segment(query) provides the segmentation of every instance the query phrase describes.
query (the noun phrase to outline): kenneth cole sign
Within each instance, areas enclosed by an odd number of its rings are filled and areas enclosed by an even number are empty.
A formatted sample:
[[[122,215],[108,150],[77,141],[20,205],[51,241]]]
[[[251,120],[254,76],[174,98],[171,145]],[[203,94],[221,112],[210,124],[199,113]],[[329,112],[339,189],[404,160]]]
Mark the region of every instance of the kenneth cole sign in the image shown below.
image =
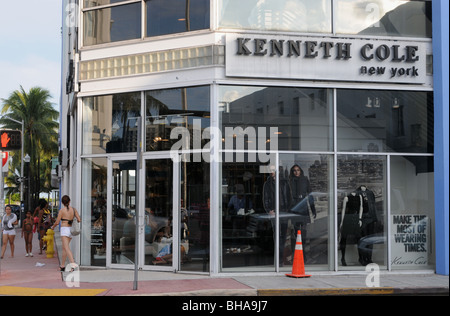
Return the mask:
[[[327,38],[295,37],[278,37],[270,38],[257,35],[227,34],[226,61],[226,75],[232,77],[253,77],[266,78],[347,81],[395,83],[424,84],[429,83],[431,79],[426,76],[426,57],[428,44],[423,42],[405,42],[399,41]]]

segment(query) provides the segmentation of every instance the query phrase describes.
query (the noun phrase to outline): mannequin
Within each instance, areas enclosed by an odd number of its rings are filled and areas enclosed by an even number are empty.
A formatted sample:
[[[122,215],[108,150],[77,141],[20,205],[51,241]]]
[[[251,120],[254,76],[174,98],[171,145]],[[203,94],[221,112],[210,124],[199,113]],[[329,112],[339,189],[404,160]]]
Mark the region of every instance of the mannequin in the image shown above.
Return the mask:
[[[343,266],[347,266],[345,259],[345,254],[347,238],[348,235],[352,235],[359,239],[360,237],[360,231],[362,224],[363,205],[363,201],[362,196],[355,191],[346,196],[343,201],[343,205],[341,218],[340,229],[340,246],[342,254],[341,262]]]
[[[363,209],[362,222],[361,237],[372,235],[376,233],[376,229],[375,228],[378,221],[375,200],[375,194],[364,185],[361,185],[356,192],[362,196],[363,202]],[[359,260],[362,265],[366,265],[372,262],[372,245],[368,245],[369,253],[364,254],[360,254]]]
[[[271,172],[263,186],[263,203],[266,213],[274,217],[275,217],[276,213],[276,170],[275,166],[270,166],[270,172]],[[279,212],[288,212],[292,200],[290,187],[289,185],[289,181],[282,176],[284,174],[281,170],[279,180]],[[280,266],[284,266],[284,251],[285,245],[287,238],[287,223],[280,222],[279,249],[279,262]],[[275,227],[272,227],[273,233],[277,232],[276,231]],[[273,226],[274,222],[275,221],[271,221]],[[276,239],[274,234],[274,240]]]
[[[289,181],[292,194],[292,205],[291,212],[295,210],[295,211],[301,219],[300,221],[294,221],[291,236],[291,240],[295,241],[297,236],[297,231],[301,229],[303,244],[305,247],[308,242],[307,233],[307,226],[315,219],[317,214],[315,207],[313,195],[310,195],[311,191],[310,181],[305,175],[303,170],[298,164],[294,164],[290,171],[289,177]],[[291,250],[293,255],[295,252],[296,242],[291,242]],[[311,218],[308,206],[311,210],[311,214],[313,218]]]

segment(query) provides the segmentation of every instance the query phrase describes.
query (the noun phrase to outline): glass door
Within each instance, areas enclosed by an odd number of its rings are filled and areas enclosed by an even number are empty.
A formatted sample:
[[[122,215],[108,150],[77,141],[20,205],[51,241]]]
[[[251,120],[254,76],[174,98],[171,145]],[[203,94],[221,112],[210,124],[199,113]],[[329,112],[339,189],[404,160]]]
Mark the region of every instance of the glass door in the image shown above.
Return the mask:
[[[133,265],[135,260],[136,212],[136,160],[110,160],[109,175],[108,196],[112,197],[108,200],[108,220],[109,252],[107,265]]]
[[[178,164],[169,158],[153,159],[154,158],[145,160],[144,167],[144,206],[143,223],[144,229],[142,245],[144,265],[149,269],[160,270],[179,270],[179,253],[177,250],[179,247],[178,221],[179,197],[178,189],[179,177]]]
[[[210,164],[206,162],[194,162],[192,155],[189,159],[182,159],[180,166],[180,173],[179,192],[180,200],[179,225],[180,223],[179,236],[180,244],[179,267],[180,271],[201,272],[209,272],[210,268],[210,200]]]
[[[209,272],[209,226],[210,222],[209,193],[209,163],[201,162],[194,162],[190,159],[181,158],[177,161],[165,157],[145,160],[144,183],[145,197],[143,223],[144,239],[141,243],[144,255],[144,264],[146,269],[157,270]]]

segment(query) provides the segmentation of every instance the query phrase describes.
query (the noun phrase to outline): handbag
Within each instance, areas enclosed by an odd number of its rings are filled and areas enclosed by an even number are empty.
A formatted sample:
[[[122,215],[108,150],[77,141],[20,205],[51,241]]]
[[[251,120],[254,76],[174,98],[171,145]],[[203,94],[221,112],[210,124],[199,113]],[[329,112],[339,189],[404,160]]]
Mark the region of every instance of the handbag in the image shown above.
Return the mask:
[[[81,230],[80,224],[76,218],[74,218],[72,223],[71,230],[71,234],[72,236],[76,236],[80,234]]]

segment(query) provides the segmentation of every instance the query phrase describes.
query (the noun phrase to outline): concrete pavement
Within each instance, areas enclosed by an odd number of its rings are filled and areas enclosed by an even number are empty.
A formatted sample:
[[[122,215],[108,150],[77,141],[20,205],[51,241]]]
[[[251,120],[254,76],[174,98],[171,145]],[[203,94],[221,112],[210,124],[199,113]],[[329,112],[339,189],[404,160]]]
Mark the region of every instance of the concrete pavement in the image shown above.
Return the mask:
[[[449,295],[449,277],[435,274],[431,272],[381,272],[378,287],[366,287],[367,273],[318,273],[312,272],[310,278],[298,279],[289,278],[283,275],[243,275],[239,274],[215,276],[149,271],[140,271],[138,275],[138,290],[133,290],[134,271],[128,270],[82,269],[73,273],[62,273],[58,272],[59,262],[58,257],[50,258],[38,254],[39,250],[37,236],[33,240],[34,257],[25,257],[25,251],[24,240],[20,236],[20,230],[17,229],[15,257],[10,259],[9,245],[4,258],[1,262],[0,279],[0,295],[21,296],[124,296],[128,295],[139,296],[231,296],[266,296],[373,295]],[[57,247],[61,253],[58,234],[56,234]]]

